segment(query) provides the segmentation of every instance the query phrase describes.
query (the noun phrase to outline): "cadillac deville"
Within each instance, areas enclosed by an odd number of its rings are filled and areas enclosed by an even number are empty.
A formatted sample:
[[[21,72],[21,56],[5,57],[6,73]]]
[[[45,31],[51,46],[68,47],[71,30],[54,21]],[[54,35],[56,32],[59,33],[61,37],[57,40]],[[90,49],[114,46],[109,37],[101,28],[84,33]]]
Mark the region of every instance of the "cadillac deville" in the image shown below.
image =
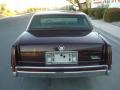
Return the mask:
[[[101,35],[93,30],[93,27],[88,17],[84,13],[80,12],[65,12],[59,11],[55,12],[49,11],[51,12],[45,12],[37,13],[32,16],[27,28],[17,39],[12,46],[11,55],[11,63],[12,71],[14,76],[38,77],[48,77],[52,78],[57,77],[77,77],[83,76],[104,75],[108,75],[112,65],[112,52],[111,47],[108,41]]]

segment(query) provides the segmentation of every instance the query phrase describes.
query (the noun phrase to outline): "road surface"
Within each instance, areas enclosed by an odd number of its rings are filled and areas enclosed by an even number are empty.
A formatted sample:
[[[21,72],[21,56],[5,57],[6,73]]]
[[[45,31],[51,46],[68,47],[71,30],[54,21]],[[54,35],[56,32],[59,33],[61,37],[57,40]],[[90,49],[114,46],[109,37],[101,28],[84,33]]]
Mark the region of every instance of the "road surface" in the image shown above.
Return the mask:
[[[10,51],[11,46],[14,41],[25,29],[31,16],[32,15],[26,15],[16,17],[8,18],[0,20],[0,90],[120,90],[120,52],[120,42],[116,41],[113,37],[99,30],[96,30],[104,34],[110,42],[112,46],[113,52],[113,66],[110,76],[106,76],[88,77],[73,78],[53,79],[46,79],[36,78],[32,78],[16,77],[18,78],[13,77],[12,72],[10,66]]]

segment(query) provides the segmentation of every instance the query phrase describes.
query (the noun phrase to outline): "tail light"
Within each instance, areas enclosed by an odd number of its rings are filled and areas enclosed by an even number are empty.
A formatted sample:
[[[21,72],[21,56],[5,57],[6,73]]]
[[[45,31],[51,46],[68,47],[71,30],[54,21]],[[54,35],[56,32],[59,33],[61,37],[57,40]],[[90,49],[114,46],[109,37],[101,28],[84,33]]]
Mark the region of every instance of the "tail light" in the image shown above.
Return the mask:
[[[107,48],[107,59],[108,69],[111,69],[112,61],[112,49],[110,45],[108,45]]]
[[[16,61],[17,65],[18,65],[22,66],[20,65],[25,66],[44,66],[45,64],[45,52],[40,50],[42,49],[38,46],[34,46],[30,45],[32,46],[21,46],[17,48],[19,48],[18,53],[19,54],[15,56],[17,56],[17,61],[16,59],[17,63]]]
[[[17,71],[16,70],[15,68],[16,66],[16,58],[15,51],[15,47],[12,47],[11,52],[11,64],[13,72]]]
[[[80,52],[79,55],[80,57],[79,58],[82,60],[87,61],[91,61],[92,59],[92,61],[96,60],[94,61],[101,60],[102,60],[102,52],[100,51],[83,51],[85,52]],[[81,59],[81,58],[82,58],[83,59]]]

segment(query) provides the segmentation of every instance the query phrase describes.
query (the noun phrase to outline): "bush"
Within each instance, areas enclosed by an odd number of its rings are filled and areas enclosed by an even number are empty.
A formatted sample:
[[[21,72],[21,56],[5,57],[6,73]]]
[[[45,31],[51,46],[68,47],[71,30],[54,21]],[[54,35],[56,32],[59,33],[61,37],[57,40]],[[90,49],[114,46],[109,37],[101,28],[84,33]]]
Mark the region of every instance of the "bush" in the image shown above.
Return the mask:
[[[88,15],[92,17],[96,16],[95,15],[94,13],[95,13],[96,8],[91,8],[89,9],[88,10]]]
[[[88,15],[88,9],[86,9],[88,8],[84,9],[81,11]]]
[[[7,11],[3,11],[2,14],[4,16],[13,16],[17,14],[14,12]]]
[[[104,15],[105,8],[96,8],[94,14],[96,19],[100,19],[103,18],[103,13]]]
[[[120,21],[120,8],[108,8],[110,9],[106,9],[104,15],[103,19],[104,17],[104,21],[111,22],[116,21]]]
[[[68,5],[68,10],[76,11],[74,7],[72,6],[74,5],[70,5],[69,7]]]

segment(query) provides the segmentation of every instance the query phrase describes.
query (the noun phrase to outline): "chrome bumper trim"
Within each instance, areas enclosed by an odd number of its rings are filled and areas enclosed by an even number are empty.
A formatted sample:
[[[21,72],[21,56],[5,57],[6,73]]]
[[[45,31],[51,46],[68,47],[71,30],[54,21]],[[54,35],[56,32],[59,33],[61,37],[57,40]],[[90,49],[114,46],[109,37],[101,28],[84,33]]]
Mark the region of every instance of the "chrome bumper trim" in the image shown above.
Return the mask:
[[[16,76],[17,72],[13,72],[13,76]]]
[[[35,72],[23,71],[17,71],[17,73],[27,73],[31,74],[29,73],[38,74],[55,74],[57,72]]]
[[[92,71],[85,71],[71,72],[33,72],[23,71],[19,71],[15,72],[18,74],[16,74],[17,76],[28,77],[35,77],[48,78],[58,78],[71,77],[75,77],[88,76],[92,76],[103,75],[107,75],[107,74],[106,70],[96,70]]]
[[[16,69],[17,71],[17,68],[27,68],[31,69],[29,68],[34,69],[66,69],[64,68],[69,69],[74,68],[72,69],[78,68],[82,69],[83,68],[95,68],[104,67],[106,68],[101,70],[97,70],[83,71],[77,71],[69,72],[71,71],[67,72],[42,72],[28,71],[18,71],[14,72],[15,75],[13,76],[17,75],[15,76],[31,77],[40,77],[53,78],[57,78],[61,77],[59,78],[64,77],[76,77],[85,76],[89,76],[104,75],[109,75],[110,70],[108,70],[108,65],[98,65],[94,66],[81,66],[67,67],[31,67],[21,66],[17,66]]]
[[[57,68],[62,69],[68,69],[66,68],[70,69],[74,68],[72,69],[79,68],[95,68],[104,67],[108,68],[108,65],[96,65],[94,66],[77,66],[65,67],[50,67],[52,66],[48,67],[34,67],[22,66],[16,66],[16,70],[18,68],[27,68],[40,69],[59,69]]]

